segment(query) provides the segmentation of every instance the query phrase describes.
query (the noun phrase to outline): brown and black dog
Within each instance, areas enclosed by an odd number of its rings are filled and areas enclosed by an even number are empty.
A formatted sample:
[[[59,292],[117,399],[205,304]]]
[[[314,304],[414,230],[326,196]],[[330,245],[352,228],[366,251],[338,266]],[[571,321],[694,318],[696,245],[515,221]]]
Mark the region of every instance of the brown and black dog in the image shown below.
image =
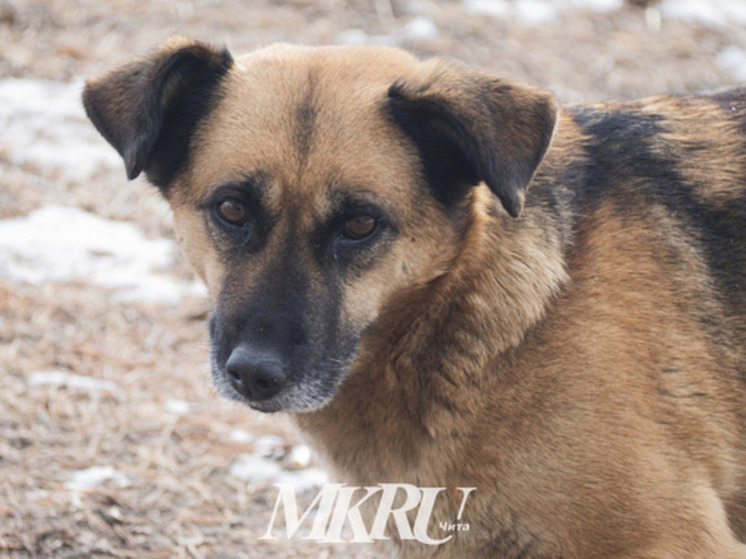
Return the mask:
[[[474,558],[746,558],[746,198],[746,88],[709,95],[663,96],[636,102],[558,107],[550,94],[441,60],[422,61],[392,48],[274,46],[235,59],[226,51],[178,37],[152,53],[87,84],[83,100],[92,122],[123,157],[129,179],[144,171],[173,207],[178,241],[211,294],[212,374],[220,393],[264,412],[288,411],[343,480],[364,486],[393,481],[424,487],[476,487],[466,513],[471,528],[440,547],[399,543],[405,557]],[[461,495],[450,491],[433,518],[451,520]]]

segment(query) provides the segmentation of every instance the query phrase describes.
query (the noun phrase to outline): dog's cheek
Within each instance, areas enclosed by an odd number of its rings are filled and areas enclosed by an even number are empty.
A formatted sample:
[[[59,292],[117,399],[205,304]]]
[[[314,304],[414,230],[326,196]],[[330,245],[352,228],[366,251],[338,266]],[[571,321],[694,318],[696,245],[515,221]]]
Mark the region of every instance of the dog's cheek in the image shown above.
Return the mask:
[[[363,285],[352,286],[344,291],[343,307],[341,311],[341,324],[343,328],[350,332],[355,332],[358,337],[371,324],[375,321],[378,315],[382,291],[374,282],[368,281],[356,282]]]
[[[174,228],[179,249],[192,269],[200,278],[206,286],[211,297],[215,296],[223,282],[224,272],[223,267],[205,228],[204,221],[201,215],[195,212],[174,208]]]
[[[403,228],[402,233],[384,254],[380,254],[365,274],[349,279],[343,291],[343,320],[347,323],[350,330],[364,332],[375,323],[386,310],[392,301],[399,300],[408,293],[427,286],[436,278],[446,273],[455,255],[455,251],[458,244],[455,240],[456,235],[445,221],[434,215],[428,217],[420,224],[413,220],[413,227]]]

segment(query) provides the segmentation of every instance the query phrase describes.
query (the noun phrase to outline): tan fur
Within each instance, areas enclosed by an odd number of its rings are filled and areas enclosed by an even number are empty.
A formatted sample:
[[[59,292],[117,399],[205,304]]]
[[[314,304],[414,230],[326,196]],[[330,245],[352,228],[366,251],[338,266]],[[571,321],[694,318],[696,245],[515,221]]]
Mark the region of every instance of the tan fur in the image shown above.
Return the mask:
[[[432,522],[453,521],[460,499],[456,487],[477,487],[463,516],[471,528],[437,549],[410,542],[397,544],[403,557],[474,558],[746,558],[746,290],[728,265],[728,253],[744,258],[746,243],[735,224],[746,227],[746,116],[746,96],[671,98],[575,107],[559,112],[555,130],[554,103],[546,93],[440,61],[421,62],[396,49],[340,48],[307,49],[278,45],[240,58],[220,82],[220,98],[194,132],[187,163],[166,187],[181,247],[224,314],[239,309],[245,295],[259,289],[293,238],[293,265],[302,269],[313,305],[325,297],[329,275],[310,240],[344,193],[374,195],[395,218],[397,232],[363,269],[340,280],[339,324],[361,336],[354,358],[330,401],[294,414],[295,420],[340,479],[359,486],[390,482],[448,488],[448,500],[438,503]],[[476,184],[448,208],[429,189],[416,141],[381,110],[387,94],[406,109],[442,110],[469,124],[465,133],[498,150],[496,175],[507,181],[515,168],[531,187]],[[259,172],[268,177],[260,202],[274,221],[264,248],[244,260],[228,261],[215,248],[199,205],[217,188]],[[716,245],[715,234],[736,230],[730,244]],[[485,102],[500,122],[496,128],[485,120]],[[93,91],[107,87],[106,78],[90,83]],[[542,141],[554,137],[545,157]],[[537,171],[530,162],[544,156]]]

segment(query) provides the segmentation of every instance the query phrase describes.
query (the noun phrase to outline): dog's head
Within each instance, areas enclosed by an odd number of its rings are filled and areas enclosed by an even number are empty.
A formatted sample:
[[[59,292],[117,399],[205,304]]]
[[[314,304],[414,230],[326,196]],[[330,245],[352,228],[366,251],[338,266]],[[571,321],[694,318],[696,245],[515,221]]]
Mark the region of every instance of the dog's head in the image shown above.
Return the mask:
[[[305,48],[277,45],[234,60],[228,52],[185,39],[173,39],[152,54],[87,83],[83,101],[91,121],[123,157],[130,180],[143,172],[168,200],[174,212],[177,235],[184,254],[208,287],[214,308],[210,322],[213,379],[221,393],[263,411],[316,409],[330,400],[355,361],[361,343],[391,302],[446,273],[468,228],[473,187],[485,182],[508,216],[520,216],[525,190],[549,145],[557,111],[550,95],[488,75],[437,60],[422,62],[397,49],[366,47]]]

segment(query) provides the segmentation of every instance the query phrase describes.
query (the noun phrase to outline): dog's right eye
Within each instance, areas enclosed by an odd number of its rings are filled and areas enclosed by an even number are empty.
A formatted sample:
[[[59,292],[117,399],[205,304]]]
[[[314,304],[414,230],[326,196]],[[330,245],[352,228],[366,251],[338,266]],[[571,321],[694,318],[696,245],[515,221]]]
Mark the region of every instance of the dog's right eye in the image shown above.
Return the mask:
[[[249,216],[248,210],[245,204],[237,199],[229,198],[219,202],[216,208],[216,212],[220,219],[230,225],[235,226],[242,226],[247,223]]]

